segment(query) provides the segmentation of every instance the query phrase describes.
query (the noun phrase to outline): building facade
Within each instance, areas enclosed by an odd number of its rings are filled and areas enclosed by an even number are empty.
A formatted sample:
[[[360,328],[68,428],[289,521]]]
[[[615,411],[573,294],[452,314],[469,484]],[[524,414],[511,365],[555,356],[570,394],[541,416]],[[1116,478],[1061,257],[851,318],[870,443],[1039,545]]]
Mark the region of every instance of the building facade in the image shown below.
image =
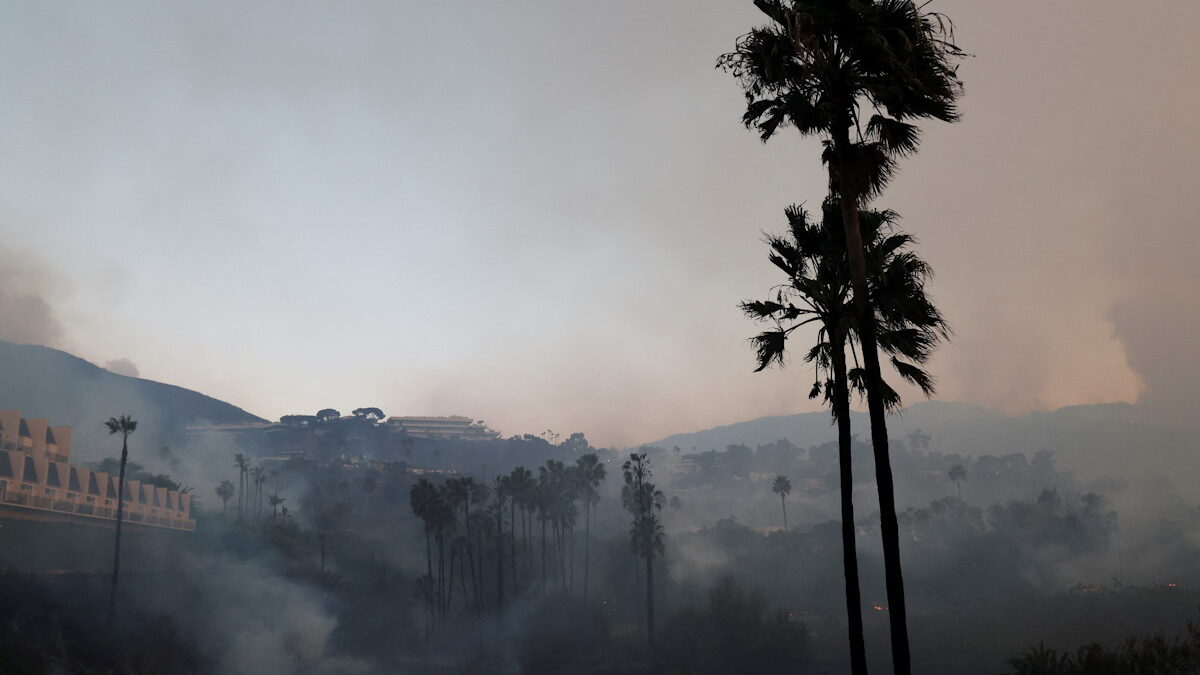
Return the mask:
[[[45,419],[23,419],[18,411],[0,411],[0,517],[58,520],[108,525],[103,521],[116,521],[118,476],[74,466],[70,462],[71,427],[50,427]],[[127,479],[124,486],[123,522],[131,524],[188,531],[195,530],[195,522],[190,516],[190,495],[166,488]]]
[[[457,440],[494,440],[501,434],[488,428],[482,420],[478,421],[464,416],[428,417],[407,416],[409,417],[389,417],[386,422],[390,430],[402,432],[411,436],[422,438]]]

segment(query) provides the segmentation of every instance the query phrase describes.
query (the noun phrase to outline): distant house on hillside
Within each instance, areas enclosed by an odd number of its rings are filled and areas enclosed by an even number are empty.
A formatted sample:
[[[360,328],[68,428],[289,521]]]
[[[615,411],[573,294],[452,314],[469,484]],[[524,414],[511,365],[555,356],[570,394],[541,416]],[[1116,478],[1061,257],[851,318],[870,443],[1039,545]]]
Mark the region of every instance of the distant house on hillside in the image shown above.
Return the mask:
[[[69,463],[72,431],[70,427],[50,427],[45,419],[23,419],[18,411],[0,411],[0,518],[73,522],[98,525],[115,520],[117,507],[118,476],[74,466]],[[190,518],[190,495],[128,478],[125,482],[123,521],[132,524],[189,531],[195,530],[195,521]]]

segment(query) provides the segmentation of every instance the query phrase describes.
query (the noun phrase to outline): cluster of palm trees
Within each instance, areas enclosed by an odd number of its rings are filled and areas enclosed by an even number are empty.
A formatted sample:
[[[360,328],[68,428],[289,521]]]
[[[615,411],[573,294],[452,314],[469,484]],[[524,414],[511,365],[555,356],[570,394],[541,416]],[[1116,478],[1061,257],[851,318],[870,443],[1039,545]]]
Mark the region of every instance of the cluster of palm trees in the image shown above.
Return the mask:
[[[928,118],[950,122],[958,118],[956,102],[962,91],[955,63],[963,54],[954,42],[953,25],[946,17],[910,0],[753,0],[769,21],[739,38],[733,51],[720,57],[717,65],[737,77],[748,103],[742,121],[766,142],[787,126],[822,140],[820,159],[827,168],[829,185],[819,218],[811,218],[800,206],[788,209],[789,234],[770,238],[771,262],[789,278],[768,300],[743,303],[747,315],[776,324],[755,338],[759,369],[783,362],[786,339],[801,325],[815,325],[818,337],[805,356],[818,373],[810,395],[823,395],[839,425],[844,559],[852,673],[866,673],[851,496],[849,402],[851,390],[866,396],[879,498],[894,672],[900,675],[911,673],[904,591],[885,413],[899,406],[899,394],[882,379],[879,354],[883,351],[900,377],[931,394],[934,381],[921,367],[949,329],[923,290],[931,271],[909,248],[914,239],[897,231],[895,213],[865,209],[895,174],[898,160],[917,151],[921,131],[911,121]]]
[[[263,510],[264,486],[269,480],[274,480],[274,494],[270,495],[268,502],[272,509],[272,522],[276,519],[279,507],[286,500],[278,495],[278,470],[267,470],[261,466],[252,466],[249,458],[242,453],[236,453],[234,467],[238,470],[239,482],[237,489],[237,518],[239,523],[243,523],[247,515],[253,516],[257,521],[261,519]],[[234,495],[234,485],[227,480],[215,486],[214,491],[222,501],[224,515],[227,504]],[[247,504],[247,497],[252,501]]]
[[[646,453],[633,453],[622,465],[624,483],[621,496],[623,506],[633,517],[630,533],[631,546],[635,555],[644,561],[646,582],[646,624],[648,650],[653,653],[655,644],[654,587],[653,579],[654,561],[665,553],[665,538],[660,515],[666,500],[664,495],[652,481],[652,466]]]
[[[513,594],[535,588],[544,595],[551,591],[569,593],[576,590],[576,530],[582,506],[584,529],[581,594],[586,598],[590,560],[590,536],[600,485],[606,477],[605,467],[596,454],[588,453],[572,464],[552,459],[538,469],[537,477],[527,467],[515,467],[509,474],[496,476],[490,486],[468,476],[452,477],[439,484],[423,477],[410,489],[411,510],[424,524],[427,570],[417,589],[426,604],[427,632],[431,632],[453,606],[455,581],[459,586],[462,607],[479,612],[487,608],[503,609],[506,584]],[[494,577],[485,570],[494,568]]]

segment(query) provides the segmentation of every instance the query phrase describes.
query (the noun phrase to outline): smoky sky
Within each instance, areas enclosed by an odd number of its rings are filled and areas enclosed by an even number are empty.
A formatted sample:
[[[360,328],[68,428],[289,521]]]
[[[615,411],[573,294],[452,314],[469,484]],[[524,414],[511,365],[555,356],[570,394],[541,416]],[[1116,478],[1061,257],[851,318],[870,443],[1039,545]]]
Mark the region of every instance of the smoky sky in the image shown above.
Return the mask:
[[[759,19],[750,2],[206,3],[4,4],[0,34],[0,221],[7,281],[26,259],[57,287],[2,285],[3,338],[63,345],[96,362],[131,358],[144,376],[193,388],[266,416],[374,404],[390,414],[464,414],[482,418],[505,433],[582,430],[599,443],[627,444],[746,418],[816,409],[805,397],[809,376],[798,359],[784,371],[756,375],[746,338],[756,330],[736,310],[738,300],[763,294],[777,280],[765,259],[762,232],[782,229],[784,206],[821,200],[825,188],[816,143],[789,136],[765,145],[740,127],[741,94],[713,61]],[[1200,337],[1193,267],[1200,240],[1194,217],[1197,91],[1190,71],[1199,51],[1187,31],[1200,17],[1193,3],[976,3],[938,0],[967,52],[962,123],[926,126],[924,145],[877,204],[898,210],[938,273],[932,289],[957,333],[932,364],[942,398],[971,401],[1013,413],[1080,403],[1141,399],[1173,417],[1184,417],[1198,368],[1185,349]]]

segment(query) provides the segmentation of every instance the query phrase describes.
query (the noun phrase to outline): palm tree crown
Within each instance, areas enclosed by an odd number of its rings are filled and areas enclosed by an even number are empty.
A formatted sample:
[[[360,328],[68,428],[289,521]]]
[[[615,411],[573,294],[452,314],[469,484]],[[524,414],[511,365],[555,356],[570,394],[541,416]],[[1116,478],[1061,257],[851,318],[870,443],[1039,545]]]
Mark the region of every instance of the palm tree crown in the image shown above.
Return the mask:
[[[137,428],[137,422],[132,419],[130,415],[123,415],[119,417],[111,417],[104,424],[108,428],[110,435],[120,434],[126,440]]]
[[[743,86],[747,105],[742,121],[766,142],[780,129],[793,126],[803,135],[822,135],[830,141],[824,159],[831,162],[832,179],[839,184],[839,192],[866,199],[878,193],[894,170],[894,158],[915,152],[919,144],[919,129],[905,120],[928,118],[951,122],[960,117],[956,102],[962,90],[955,63],[965,53],[954,43],[953,24],[942,14],[926,11],[911,0],[755,0],[755,4],[771,22],[752,30],[737,41],[734,51],[721,56],[717,66],[733,74]],[[835,148],[832,144],[849,128],[856,129],[856,141]]]
[[[838,200],[826,200],[821,221],[814,221],[800,205],[787,208],[788,234],[768,236],[771,262],[787,275],[787,282],[776,287],[768,300],[742,302],[742,310],[753,319],[773,322],[775,326],[751,338],[757,353],[757,370],[784,364],[787,338],[797,329],[810,324],[817,324],[817,344],[807,351],[803,360],[813,364],[816,375],[810,398],[824,393],[827,403],[834,391],[832,379],[833,349],[840,349],[843,337],[853,348],[858,341],[859,323],[853,307],[853,291],[848,272],[846,242]],[[935,391],[934,379],[921,367],[929,358],[935,346],[951,334],[949,326],[924,289],[933,272],[926,262],[908,249],[916,239],[898,229],[898,215],[891,211],[863,211],[860,215],[868,274],[868,292],[877,315],[874,327],[876,342],[901,378],[918,387],[927,397]],[[861,367],[847,372],[851,388],[863,394],[867,381]],[[900,408],[901,396],[885,382],[881,382],[885,404],[892,410]]]
[[[785,497],[790,494],[792,487],[790,481],[785,475],[777,475],[772,484],[772,492],[778,495]]]

